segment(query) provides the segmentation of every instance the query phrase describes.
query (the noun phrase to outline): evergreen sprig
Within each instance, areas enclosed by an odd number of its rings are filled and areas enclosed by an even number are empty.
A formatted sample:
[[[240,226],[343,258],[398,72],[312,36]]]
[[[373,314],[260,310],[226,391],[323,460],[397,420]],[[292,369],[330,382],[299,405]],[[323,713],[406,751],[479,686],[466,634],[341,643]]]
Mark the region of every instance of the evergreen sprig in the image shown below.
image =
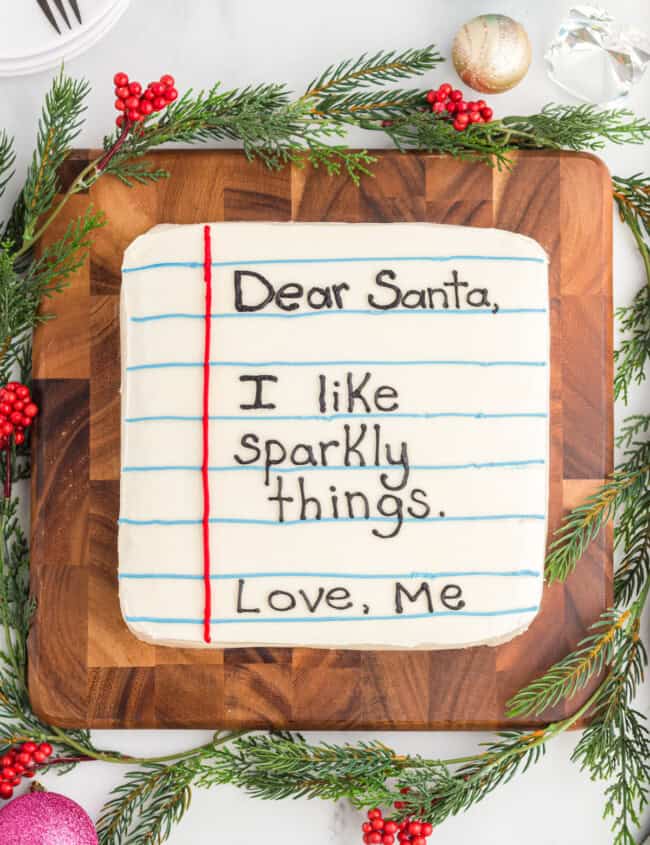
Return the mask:
[[[13,168],[15,161],[15,154],[13,146],[13,141],[4,130],[0,130],[0,197],[2,196],[7,185],[14,174]]]
[[[52,207],[58,188],[58,173],[83,125],[82,116],[86,109],[85,102],[91,87],[85,80],[74,80],[62,71],[54,80],[51,88],[46,95],[43,110],[39,121],[36,148],[26,175],[24,186],[10,222],[9,235],[18,249],[29,250],[35,239],[36,227],[40,218]]]
[[[426,73],[444,60],[432,44],[423,48],[408,49],[401,52],[393,51],[380,51],[370,56],[365,54],[356,59],[349,59],[328,67],[317,77],[310,82],[303,98],[315,101],[322,110],[327,111],[327,105],[334,106],[339,99],[354,94],[360,89],[381,85],[387,82],[394,82]]]
[[[140,769],[127,773],[123,782],[113,792],[113,798],[105,804],[96,826],[100,845],[135,845],[139,843],[154,845],[164,842],[189,808],[192,794],[190,786],[195,774],[191,763],[179,763],[173,766],[150,764]]]

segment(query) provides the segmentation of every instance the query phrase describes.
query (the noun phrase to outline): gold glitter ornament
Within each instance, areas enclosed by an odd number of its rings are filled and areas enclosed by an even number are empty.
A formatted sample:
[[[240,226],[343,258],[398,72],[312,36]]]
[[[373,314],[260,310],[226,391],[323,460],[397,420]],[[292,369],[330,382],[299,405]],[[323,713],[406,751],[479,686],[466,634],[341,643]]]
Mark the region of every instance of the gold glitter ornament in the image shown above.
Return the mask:
[[[455,37],[452,50],[452,59],[456,70],[465,84],[477,91],[488,93],[501,93],[517,85],[526,74],[531,63],[531,46],[527,33],[522,25],[508,16],[497,14],[485,14],[474,18],[462,26]]]

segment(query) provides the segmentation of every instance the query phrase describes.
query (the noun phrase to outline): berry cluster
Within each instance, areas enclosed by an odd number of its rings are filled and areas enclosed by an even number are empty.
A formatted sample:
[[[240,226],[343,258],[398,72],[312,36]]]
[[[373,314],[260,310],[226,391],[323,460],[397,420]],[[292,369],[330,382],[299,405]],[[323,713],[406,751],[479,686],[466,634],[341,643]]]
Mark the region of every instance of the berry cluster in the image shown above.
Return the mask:
[[[493,111],[484,100],[466,101],[462,91],[458,89],[454,89],[450,83],[444,83],[436,90],[432,89],[426,93],[426,100],[434,114],[452,120],[454,128],[458,131],[464,131],[471,123],[490,123],[493,116]]]
[[[433,827],[430,823],[409,819],[405,819],[399,822],[389,819],[384,819],[380,809],[375,808],[368,811],[368,821],[362,824],[363,842],[367,845],[394,845],[396,840],[401,845],[426,845],[427,837],[431,835]],[[404,802],[395,802],[395,807],[401,808]]]
[[[28,778],[34,777],[36,767],[44,764],[53,752],[52,746],[45,742],[38,744],[32,741],[27,741],[5,753],[0,759],[0,798],[7,800],[11,798],[15,787],[19,785],[23,777]]]
[[[122,113],[116,120],[118,126],[123,127],[125,120],[130,124],[140,122],[156,111],[160,111],[178,98],[178,92],[174,86],[175,82],[174,78],[168,74],[162,76],[159,81],[150,82],[145,91],[137,80],[130,82],[126,73],[117,73],[114,77],[116,101],[115,108]]]
[[[24,430],[31,425],[34,418],[38,413],[38,406],[32,401],[29,389],[24,385],[17,382],[9,382],[4,388],[0,389],[0,450],[8,448],[12,434],[16,445],[22,445],[25,440]]]

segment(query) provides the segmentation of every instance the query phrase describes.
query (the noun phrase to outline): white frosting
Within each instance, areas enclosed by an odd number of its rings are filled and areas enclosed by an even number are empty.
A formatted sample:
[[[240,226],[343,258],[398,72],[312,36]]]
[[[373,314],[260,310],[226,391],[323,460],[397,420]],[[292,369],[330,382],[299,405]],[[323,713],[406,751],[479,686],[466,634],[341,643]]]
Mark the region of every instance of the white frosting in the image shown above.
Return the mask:
[[[210,543],[213,647],[244,645],[292,645],[346,648],[447,648],[502,642],[527,629],[541,600],[546,531],[549,424],[549,334],[547,257],[534,240],[505,231],[427,224],[311,224],[211,223],[213,296],[209,412]],[[203,225],[157,227],[135,240],[125,252],[122,292],[122,463],[119,544],[120,599],[126,622],[138,637],[160,644],[207,646],[203,639],[202,422],[205,301]],[[261,274],[277,292],[285,284],[301,285],[303,296],[273,301],[256,311],[237,311],[235,273],[242,273],[243,306],[259,306],[267,289],[251,273]],[[276,376],[263,384],[262,401],[275,408],[241,409],[254,400],[256,383],[241,376]],[[368,372],[370,377],[347,408],[346,378],[357,389]],[[423,289],[424,309],[416,292],[385,311],[397,296]],[[277,465],[264,469],[265,443]],[[282,518],[276,498],[280,483],[285,501]],[[301,514],[300,478],[309,501]],[[332,396],[335,379],[340,384],[338,411]],[[327,296],[332,307],[316,308]],[[403,521],[393,514],[401,505]]]

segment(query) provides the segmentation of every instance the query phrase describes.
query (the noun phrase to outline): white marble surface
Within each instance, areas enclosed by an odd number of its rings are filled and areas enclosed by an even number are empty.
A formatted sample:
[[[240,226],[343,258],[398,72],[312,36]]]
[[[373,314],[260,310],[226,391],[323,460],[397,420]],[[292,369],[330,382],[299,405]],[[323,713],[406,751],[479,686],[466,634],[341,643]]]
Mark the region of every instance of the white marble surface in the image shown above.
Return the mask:
[[[167,71],[176,76],[179,88],[208,86],[220,78],[227,87],[258,81],[285,80],[298,90],[333,60],[388,47],[404,48],[432,41],[448,56],[456,27],[476,14],[495,10],[517,17],[527,28],[534,48],[533,64],[526,80],[512,92],[490,99],[498,114],[535,112],[548,100],[566,102],[568,98],[545,77],[542,53],[569,4],[567,0],[503,0],[497,4],[476,0],[356,0],[333,0],[320,4],[283,0],[267,3],[250,0],[132,0],[132,6],[112,33],[88,53],[68,63],[68,72],[89,78],[94,90],[80,146],[96,146],[114,117],[111,77],[119,69],[145,81]],[[556,738],[542,763],[494,793],[481,806],[444,824],[430,840],[438,845],[479,842],[490,845],[605,845],[613,840],[601,817],[603,785],[592,783],[568,761],[578,735]],[[302,800],[261,804],[228,787],[208,792],[197,790],[189,813],[170,838],[171,845],[221,841],[241,845],[251,842],[308,842],[312,845],[340,845],[359,842],[360,815],[347,806]],[[0,82],[1,108],[0,123],[16,136],[19,175],[31,154],[36,117],[52,74],[43,74]],[[62,778],[47,777],[47,787],[67,793],[97,814],[109,791],[120,779],[120,768],[93,762]],[[143,731],[135,732],[96,732],[98,743],[134,754],[157,754],[190,746],[208,736],[206,732]],[[402,751],[444,757],[469,753],[489,735],[455,733],[380,734],[380,738]],[[615,288],[617,304],[627,303],[642,281],[642,267],[628,235],[617,222],[615,238]],[[613,173],[624,175],[650,170],[650,146],[606,149],[602,154]],[[617,0],[609,4],[622,20],[650,29],[650,20],[644,0]],[[649,114],[650,75],[635,90],[628,103],[640,114]],[[431,82],[457,79],[450,64],[430,78]],[[633,408],[648,407],[648,390],[635,392]],[[364,145],[378,142],[359,132],[350,138],[352,144]],[[329,741],[355,740],[357,734],[329,734]],[[12,192],[0,204],[0,219],[5,218]],[[648,711],[648,686],[638,706]],[[644,833],[648,834],[650,816],[646,815]],[[12,13],[7,1],[2,17]]]

